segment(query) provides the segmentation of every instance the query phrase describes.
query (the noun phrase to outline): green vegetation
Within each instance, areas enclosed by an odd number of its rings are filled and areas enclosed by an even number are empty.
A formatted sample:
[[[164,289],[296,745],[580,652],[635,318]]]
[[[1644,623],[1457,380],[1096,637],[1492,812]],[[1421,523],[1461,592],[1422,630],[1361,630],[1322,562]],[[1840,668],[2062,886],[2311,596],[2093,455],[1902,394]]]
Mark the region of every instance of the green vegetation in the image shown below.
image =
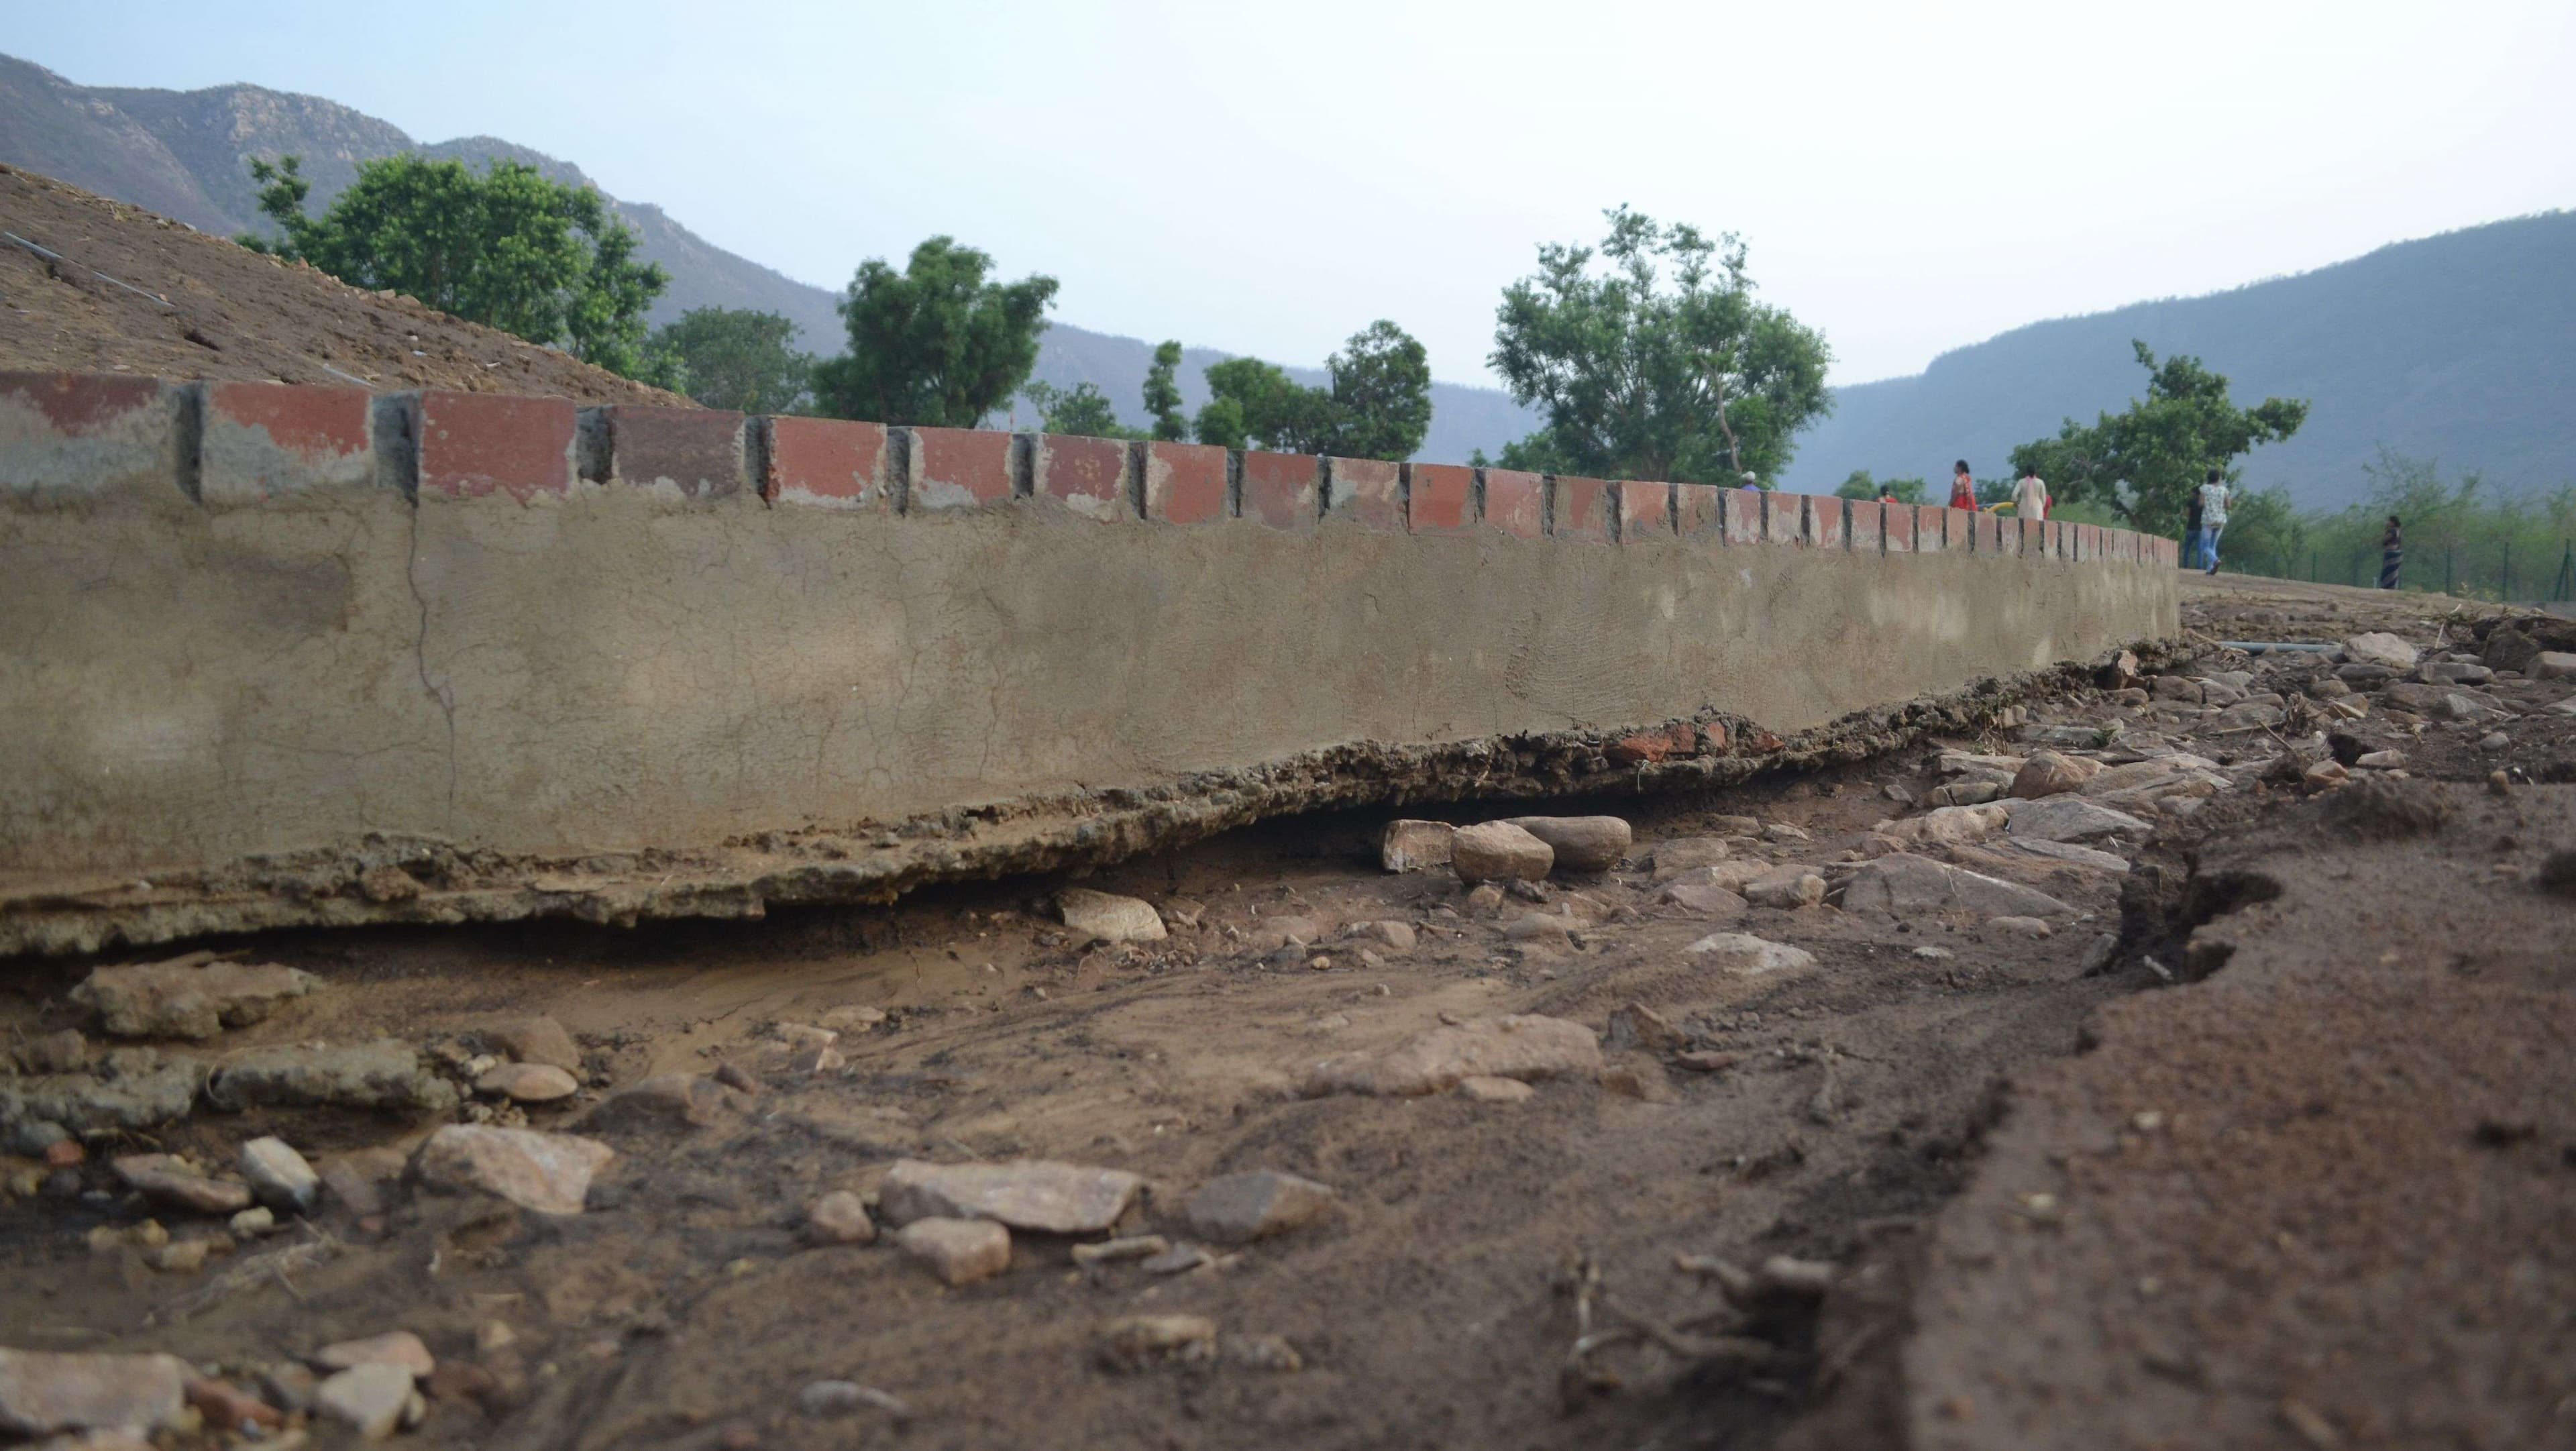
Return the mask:
[[[1142,402],[1152,421],[1150,435],[1156,441],[1183,441],[1189,436],[1187,419],[1183,412],[1183,399],[1177,383],[1177,369],[1182,359],[1183,347],[1178,340],[1168,340],[1157,346],[1142,388]]]
[[[2401,576],[2401,587],[2482,599],[2527,601],[2576,598],[2576,484],[2521,497],[2499,495],[2474,474],[2446,480],[2434,462],[2382,451],[2378,462],[2365,468],[2370,481],[2368,500],[2337,511],[2295,511],[2284,490],[2264,490],[2236,501],[2221,543],[2222,570],[2357,585],[2373,584],[2380,568],[2382,531],[2390,513],[2402,520],[2406,555]]]
[[[938,235],[917,245],[900,274],[881,258],[862,264],[839,305],[848,330],[850,351],[817,364],[812,375],[816,406],[826,416],[899,424],[970,428],[1023,389],[1035,364],[1038,340],[1058,285],[1055,279],[1037,274],[1009,284],[990,281],[991,256]]]
[[[1928,501],[1928,482],[1922,478],[1900,478],[1878,481],[1866,470],[1854,470],[1835,491],[1836,496],[1844,499],[1867,500],[1881,498],[1883,492],[1900,502],[1919,505]]]
[[[406,154],[361,163],[357,179],[318,219],[304,214],[310,187],[298,156],[250,163],[262,213],[280,227],[278,238],[242,237],[243,245],[312,265],[356,287],[399,292],[440,310],[548,346],[562,346],[580,359],[627,376],[662,382],[648,359],[643,314],[668,283],[662,268],[634,260],[636,234],[611,214],[598,191],[551,182],[530,166],[496,159],[479,175],[458,161],[430,161]]]
[[[1022,388],[1022,396],[1028,399],[1038,412],[1040,429],[1051,433],[1115,439],[1139,439],[1146,434],[1126,427],[1118,422],[1113,405],[1095,384],[1085,381],[1068,390],[1035,380]]]
[[[1711,237],[1684,223],[1665,227],[1622,206],[1607,212],[1609,231],[1597,252],[1609,265],[1596,274],[1594,248],[1550,243],[1539,248],[1539,272],[1507,287],[1497,317],[1497,346],[1490,360],[1520,403],[1542,405],[1548,421],[1540,432],[1506,447],[1500,461],[1508,467],[1615,478],[1734,483],[1746,474],[1773,480],[1792,457],[1794,435],[1831,407],[1824,380],[1832,355],[1823,337],[1781,309],[1755,302],[1743,243],[1733,233]]]
[[[1430,421],[1430,379],[1424,347],[1391,321],[1379,320],[1355,335],[1327,363],[1329,386],[1315,389],[1294,382],[1282,369],[1254,358],[1229,359],[1205,369],[1212,397],[1195,418],[1195,437],[1202,443],[1400,462],[1419,448]]]
[[[2056,498],[2070,504],[2096,501],[2113,510],[2129,527],[2173,536],[2183,528],[2191,496],[2212,467],[2236,476],[2230,464],[2257,445],[2289,438],[2309,412],[2306,401],[2271,398],[2251,409],[2239,409],[2229,398],[2227,378],[2206,369],[2197,358],[2176,354],[2160,362],[2143,341],[2131,341],[2135,358],[2150,373],[2148,395],[2117,415],[2103,413],[2091,427],[2066,419],[2057,438],[2024,443],[2010,453],[2015,478],[2036,468]]]
[[[816,360],[792,348],[794,322],[778,313],[709,307],[690,309],[677,321],[654,330],[646,346],[646,356],[690,398],[709,407],[765,414],[789,413],[805,403]]]

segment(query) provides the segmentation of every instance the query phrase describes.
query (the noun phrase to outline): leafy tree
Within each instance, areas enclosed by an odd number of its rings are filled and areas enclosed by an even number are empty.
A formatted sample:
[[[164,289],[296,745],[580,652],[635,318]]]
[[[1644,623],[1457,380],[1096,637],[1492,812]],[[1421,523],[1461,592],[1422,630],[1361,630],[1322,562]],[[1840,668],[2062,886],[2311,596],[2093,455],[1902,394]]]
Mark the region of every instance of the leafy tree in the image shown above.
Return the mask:
[[[1040,414],[1040,428],[1053,433],[1113,439],[1137,439],[1146,435],[1121,425],[1107,396],[1095,385],[1086,380],[1068,391],[1043,382],[1031,382],[1021,391]]]
[[[792,411],[807,395],[814,359],[793,349],[794,324],[783,315],[758,311],[707,307],[687,310],[680,319],[655,330],[647,346],[647,358],[677,366],[677,389],[706,406],[752,413],[776,414]]]
[[[1184,352],[1178,340],[1167,340],[1157,347],[1143,385],[1143,406],[1152,420],[1150,436],[1157,441],[1180,441],[1189,437],[1189,422],[1183,411],[1183,399],[1175,377]]]
[[[1733,233],[1712,237],[1685,223],[1665,227],[1624,207],[1608,210],[1609,232],[1598,249],[1550,243],[1539,248],[1539,272],[1507,287],[1497,315],[1497,346],[1490,360],[1520,403],[1542,405],[1548,421],[1522,455],[1590,475],[1707,482],[1773,477],[1792,457],[1794,434],[1831,408],[1823,380],[1832,355],[1823,337],[1782,309],[1755,302],[1743,244]],[[1606,271],[1592,269],[1596,254],[1607,261]]]
[[[1915,504],[1925,503],[1928,488],[1927,481],[1921,478],[1907,478],[1878,481],[1866,470],[1854,470],[1836,490],[1836,497],[1863,500],[1880,498],[1883,490],[1901,502]]]
[[[917,245],[901,273],[879,258],[862,264],[839,305],[848,329],[850,352],[817,364],[813,387],[819,411],[831,416],[908,425],[971,427],[1022,389],[1035,365],[1039,337],[1058,285],[1054,278],[1035,275],[1007,284],[987,280],[994,266],[989,254],[936,235]]]
[[[1194,427],[1199,441],[1238,448],[1255,446],[1298,453],[1326,453],[1344,457],[1401,460],[1418,450],[1430,420],[1428,358],[1421,344],[1390,321],[1380,320],[1355,335],[1327,362],[1328,388],[1299,385],[1277,366],[1252,358],[1227,359],[1205,370],[1212,400],[1198,413]]]
[[[2229,398],[2227,378],[2206,369],[2198,358],[2177,354],[2159,361],[2143,341],[2132,341],[2136,360],[2150,373],[2147,396],[2119,415],[2103,413],[2091,427],[2066,419],[2059,435],[2018,446],[2010,454],[2016,477],[2035,467],[2056,497],[2071,502],[2100,501],[2138,530],[2175,535],[2185,524],[2190,496],[2214,467],[2236,478],[2231,462],[2258,445],[2291,437],[2305,420],[2309,405],[2305,400],[2270,398],[2251,409],[2239,409]]]
[[[636,234],[611,214],[598,191],[550,181],[528,165],[496,159],[479,175],[457,160],[433,161],[407,154],[361,163],[357,179],[318,219],[303,211],[311,187],[296,156],[250,163],[260,188],[260,210],[280,228],[277,238],[243,237],[245,246],[305,262],[358,287],[399,292],[445,312],[549,346],[561,345],[583,360],[632,377],[647,370],[644,312],[669,281],[660,266],[635,261]]]

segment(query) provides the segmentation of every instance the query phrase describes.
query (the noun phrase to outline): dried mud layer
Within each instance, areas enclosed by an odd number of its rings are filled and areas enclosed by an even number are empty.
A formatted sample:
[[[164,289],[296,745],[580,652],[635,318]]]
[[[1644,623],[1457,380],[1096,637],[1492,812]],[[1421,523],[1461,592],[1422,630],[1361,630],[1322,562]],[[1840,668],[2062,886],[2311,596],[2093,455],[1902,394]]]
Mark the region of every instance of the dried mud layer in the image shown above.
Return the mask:
[[[163,1418],[164,1445],[343,1444],[369,1408],[406,1419],[401,1374],[337,1380],[351,1357],[384,1353],[421,1372],[403,1444],[441,1447],[2561,1446],[2569,1443],[2576,1301],[2575,902],[2547,891],[2552,853],[2576,846],[2576,682],[2540,679],[2491,622],[2446,617],[2421,599],[2228,583],[2186,594],[2185,623],[2210,640],[2396,633],[2448,678],[2431,697],[2335,662],[2210,651],[2137,677],[2067,673],[2032,696],[2027,723],[1987,710],[1867,732],[1696,789],[1439,808],[1455,822],[1615,811],[1636,837],[1615,866],[1473,891],[1451,869],[1382,870],[1380,803],[1239,827],[1082,877],[927,886],[890,906],[777,911],[765,919],[277,932],[201,944],[221,955],[224,1001],[140,1001],[101,960],[20,959],[6,976],[0,1034],[18,1060],[0,1209],[0,1347],[184,1359],[195,1407]],[[941,1208],[902,1162],[1102,1170],[1079,1193]],[[311,1205],[231,1228],[244,1144],[271,1135],[322,1171]],[[1472,1040],[1485,1077],[1415,1096],[1303,1092],[1321,1059],[1331,1080],[1389,1082]],[[176,1075],[179,1107],[54,1141],[23,1124],[39,1100],[103,1112]],[[544,1140],[543,1162],[459,1164],[457,1124],[573,1135],[615,1155]],[[0,1425],[64,1361],[0,1361]],[[1211,1181],[1272,1170],[1327,1187],[1198,1198]],[[1020,1221],[996,1273],[989,1225],[936,1228],[951,1213]],[[1371,1080],[1349,1058],[1414,1045]]]
[[[427,388],[564,397],[586,402],[692,406],[689,400],[621,378],[562,353],[431,309],[408,298],[363,291],[301,264],[287,264],[148,212],[18,168],[0,166],[0,228],[52,255],[0,238],[0,371],[75,372],[400,389]]]

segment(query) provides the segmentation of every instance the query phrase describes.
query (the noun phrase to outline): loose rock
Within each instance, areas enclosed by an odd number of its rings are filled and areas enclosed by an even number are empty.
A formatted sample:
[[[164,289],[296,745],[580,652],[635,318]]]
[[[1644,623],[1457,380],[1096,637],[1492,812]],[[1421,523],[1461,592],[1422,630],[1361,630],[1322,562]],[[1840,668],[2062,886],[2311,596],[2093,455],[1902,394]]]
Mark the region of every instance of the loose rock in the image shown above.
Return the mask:
[[[2014,838],[2080,843],[2126,836],[2142,838],[2153,833],[2152,824],[2084,798],[2056,796],[2020,804],[2012,813],[2007,831]]]
[[[255,1395],[219,1379],[199,1378],[187,1381],[184,1389],[185,1403],[198,1410],[210,1428],[220,1431],[273,1431],[283,1426],[283,1414]]]
[[[1010,1236],[1004,1225],[992,1221],[934,1217],[915,1220],[898,1231],[897,1242],[906,1252],[929,1267],[945,1284],[956,1287],[999,1275],[1010,1267]]]
[[[98,968],[70,994],[74,1000],[99,1012],[102,1030],[115,1037],[212,1038],[226,1027],[245,1026],[265,1019],[280,1002],[309,993],[319,980],[309,973],[276,964],[248,964],[211,960],[211,954],[196,953],[162,962]]]
[[[309,1213],[317,1201],[321,1187],[320,1177],[302,1155],[280,1138],[264,1137],[243,1142],[238,1152],[237,1167],[253,1194],[262,1202],[279,1210],[294,1213]]]
[[[1591,1030],[1578,1022],[1533,1015],[1508,1015],[1477,1019],[1424,1032],[1385,1054],[1342,1055],[1313,1065],[1302,1088],[1307,1097],[1346,1091],[1395,1097],[1440,1092],[1470,1077],[1541,1079],[1562,1075],[1596,1076],[1600,1066],[1599,1046]]]
[[[1478,1075],[1461,1079],[1456,1090],[1463,1096],[1478,1102],[1505,1103],[1518,1103],[1532,1098],[1537,1090],[1529,1084],[1515,1079]]]
[[[1669,1052],[1687,1043],[1687,1036],[1662,1015],[1642,1004],[1632,1003],[1615,1010],[1609,1015],[1603,1041],[1605,1047],[1612,1050],[1639,1049],[1656,1053]]]
[[[409,1161],[401,1151],[390,1148],[373,1148],[327,1157],[317,1169],[323,1185],[335,1201],[352,1215],[363,1217],[383,1213],[387,1206],[383,1184],[400,1178]]]
[[[1695,915],[1710,918],[1739,918],[1750,906],[1745,898],[1726,888],[1709,882],[1679,882],[1665,888],[1656,900],[1661,903],[1678,906]]]
[[[2009,934],[2042,939],[2052,936],[2053,928],[2041,918],[2025,916],[2000,916],[1988,919],[1986,926],[1991,929]]]
[[[2070,757],[2051,750],[2042,750],[2029,757],[2013,780],[2009,793],[2015,798],[2032,799],[2077,790],[2103,769],[2101,762],[2085,757]]]
[[[1037,1160],[990,1164],[943,1165],[908,1159],[896,1161],[879,1190],[880,1208],[888,1222],[900,1225],[924,1218],[991,1220],[1014,1228],[1061,1234],[1096,1233],[1112,1227],[1125,1213],[1144,1183],[1138,1175],[1124,1171]]]
[[[181,1417],[188,1367],[176,1357],[162,1354],[66,1354],[0,1349],[0,1429],[28,1437],[59,1432],[120,1429],[145,1433],[175,1426]]]
[[[157,1201],[200,1213],[228,1215],[251,1206],[252,1191],[243,1184],[210,1178],[171,1154],[124,1155],[111,1161],[112,1170],[130,1187]]]
[[[1068,886],[1057,893],[1057,905],[1063,920],[1076,936],[1109,943],[1165,940],[1168,932],[1160,915],[1150,904],[1139,899]]]
[[[277,1046],[251,1050],[233,1057],[213,1074],[207,1090],[210,1099],[226,1107],[250,1104],[345,1107],[441,1114],[455,1109],[459,1098],[451,1084],[423,1067],[418,1052],[407,1043],[386,1039],[348,1047]]]
[[[1115,1370],[1135,1371],[1160,1362],[1199,1363],[1215,1359],[1217,1328],[1213,1320],[1193,1315],[1138,1315],[1114,1320],[1105,1328],[1102,1339],[1102,1363]]]
[[[1518,826],[1552,848],[1555,869],[1580,872],[1603,872],[1616,867],[1629,849],[1633,835],[1628,821],[1612,816],[1584,817],[1523,817],[1510,819],[1508,824]]]
[[[651,1076],[613,1094],[585,1119],[590,1126],[615,1129],[705,1127],[717,1124],[742,1104],[736,1092],[706,1076],[674,1073]]]
[[[872,1243],[878,1235],[862,1196],[842,1189],[828,1193],[817,1199],[807,1212],[807,1238],[814,1243],[831,1245]]]
[[[1449,823],[1407,819],[1389,822],[1381,839],[1381,859],[1384,869],[1390,872],[1403,873],[1451,864],[1452,840],[1456,828]]]
[[[564,1069],[540,1063],[510,1063],[497,1066],[479,1077],[475,1085],[478,1092],[495,1095],[520,1103],[545,1103],[569,1097],[578,1091],[578,1081]]]
[[[558,1021],[550,1016],[537,1016],[516,1021],[490,1031],[487,1037],[517,1062],[542,1065],[577,1073],[583,1067],[580,1050],[570,1035]]]
[[[1497,881],[1543,879],[1554,865],[1554,852],[1546,843],[1524,829],[1504,820],[1458,828],[1452,839],[1452,867],[1461,880],[1470,884]]]
[[[1294,1175],[1264,1170],[1227,1175],[1204,1184],[1190,1201],[1185,1214],[1194,1232],[1220,1244],[1239,1244],[1293,1231],[1329,1217],[1336,1205],[1332,1188]]]
[[[1905,853],[1894,853],[1864,864],[1844,888],[1843,905],[1847,911],[1883,911],[1899,918],[1950,911],[1970,912],[1980,916],[2073,916],[2072,907],[2038,890]]]
[[[311,1358],[315,1365],[325,1370],[340,1371],[367,1365],[395,1365],[403,1368],[416,1378],[425,1378],[436,1369],[437,1362],[418,1336],[408,1331],[392,1331],[377,1335],[329,1344],[316,1351]]]
[[[1815,957],[1805,950],[1742,933],[1720,933],[1704,937],[1690,944],[1686,952],[1708,966],[1741,976],[1754,976],[1807,969],[1815,965]]]
[[[1373,940],[1394,951],[1404,952],[1413,950],[1417,944],[1417,933],[1410,924],[1395,920],[1378,920],[1356,924],[1352,930],[1355,935]]]
[[[1650,858],[1654,881],[1664,883],[1730,859],[1733,848],[1725,838],[1716,835],[1678,839],[1657,844]]]
[[[366,1440],[383,1439],[417,1413],[421,1401],[411,1373],[400,1365],[370,1364],[344,1370],[321,1381],[313,1396],[316,1413],[352,1427]]]
[[[1803,867],[1791,865],[1744,884],[1743,897],[1750,905],[1786,909],[1794,909],[1818,905],[1823,899],[1827,885],[1822,877]]]
[[[571,1135],[472,1125],[450,1125],[437,1130],[421,1148],[414,1167],[423,1183],[441,1188],[489,1193],[534,1212],[556,1215],[581,1214],[593,1174],[615,1157],[615,1150],[596,1140]]]
[[[1518,918],[1504,928],[1503,935],[1508,941],[1545,943],[1560,946],[1567,945],[1572,924],[1569,919],[1557,914],[1531,913]]]
[[[2380,665],[2396,672],[2410,669],[2417,663],[2417,652],[2414,647],[2396,635],[2384,632],[2367,632],[2343,641],[2343,653],[2348,661]]]
[[[2576,652],[2543,651],[2536,655],[2525,673],[2533,680],[2576,679]]]

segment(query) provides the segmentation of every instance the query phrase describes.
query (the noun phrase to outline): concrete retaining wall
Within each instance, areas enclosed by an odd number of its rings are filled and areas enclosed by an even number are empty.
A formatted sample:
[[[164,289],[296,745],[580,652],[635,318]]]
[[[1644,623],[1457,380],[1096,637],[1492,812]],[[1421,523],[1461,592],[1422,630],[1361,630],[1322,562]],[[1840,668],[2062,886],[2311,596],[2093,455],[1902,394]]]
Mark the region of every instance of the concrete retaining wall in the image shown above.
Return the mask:
[[[538,863],[736,846],[776,833],[872,834],[963,807],[1155,787],[1357,741],[1407,746],[1725,716],[1785,734],[1855,711],[2173,633],[2177,607],[2171,542],[2097,528],[1792,495],[1143,444],[478,395],[0,375],[0,911],[0,920],[194,887],[305,901],[258,920],[334,920],[329,887],[260,885],[261,863],[380,860],[425,849]]]

